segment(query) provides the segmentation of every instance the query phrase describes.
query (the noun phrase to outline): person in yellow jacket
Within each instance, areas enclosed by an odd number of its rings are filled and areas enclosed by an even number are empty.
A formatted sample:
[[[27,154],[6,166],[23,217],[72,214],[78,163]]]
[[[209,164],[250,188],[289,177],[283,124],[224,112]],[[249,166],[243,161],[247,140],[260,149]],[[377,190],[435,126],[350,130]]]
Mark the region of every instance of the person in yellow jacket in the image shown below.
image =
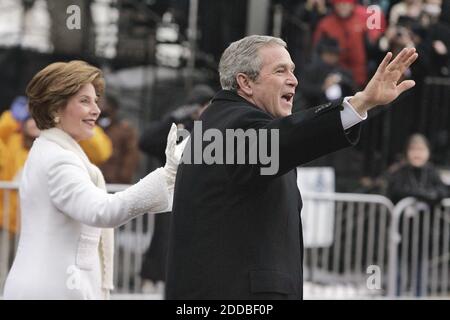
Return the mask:
[[[97,166],[101,165],[105,162],[111,157],[113,149],[112,142],[110,138],[106,134],[102,128],[98,126],[95,126],[94,131],[94,135],[89,139],[81,141],[79,143],[91,162]]]
[[[0,141],[2,144],[0,147],[0,181],[14,181],[19,179],[21,170],[24,165],[33,141],[37,136],[36,130],[38,130],[33,119],[29,117],[21,123],[15,119],[12,111],[8,110],[3,113],[0,117]],[[90,161],[96,165],[100,165],[109,159],[112,153],[112,143],[110,139],[100,127],[96,126],[94,129],[94,134],[90,139],[79,142],[81,146],[87,155]],[[13,234],[17,233],[19,224],[18,211],[18,202],[17,191],[13,191],[9,192],[8,203],[9,212],[8,223],[5,227],[4,222],[5,218],[3,215],[5,203],[4,202],[4,191],[0,189],[0,228],[8,231]]]
[[[6,147],[1,138],[0,140],[0,175],[3,171],[4,164],[4,160],[6,153]],[[0,176],[0,182],[2,179],[2,177]],[[1,198],[0,200],[1,202]]]
[[[29,117],[27,102],[27,98],[23,96],[18,96],[12,101],[10,109],[2,113],[0,117],[0,139],[7,145],[7,141],[11,135],[20,130],[20,124],[24,121]]]
[[[11,133],[6,138],[6,144],[2,140],[3,149],[0,153],[1,158],[0,180],[7,181],[15,181],[19,178],[30,148],[34,140],[39,134],[39,132],[33,119],[29,118],[20,124],[20,131]],[[8,239],[6,243],[8,250],[7,260],[3,262],[9,265],[13,258],[16,245],[16,236],[18,232],[19,220],[19,202],[17,190],[4,190],[0,189],[0,235],[2,240]]]
[[[4,146],[4,150],[2,153],[2,166],[0,174],[0,180],[5,181],[16,181],[20,179],[21,172],[34,139],[38,136],[40,132],[32,118],[29,118],[22,123],[20,132],[13,133],[8,137],[7,142]],[[10,191],[0,190],[0,227],[14,234],[18,232],[18,199],[16,190]],[[8,192],[10,196],[6,198],[8,204],[4,203],[4,192]],[[2,215],[6,211],[8,215],[7,219]],[[5,221],[9,222],[5,226]]]
[[[16,133],[20,128],[20,123],[13,116],[12,111],[8,110],[2,113],[0,117],[0,139],[3,143],[5,145],[12,134]]]
[[[90,139],[79,142],[81,146],[87,155],[90,161],[96,165],[100,165],[108,160],[112,154],[112,143],[109,137],[105,133],[101,127],[97,126],[94,129],[94,135]],[[6,110],[0,117],[0,140],[5,144],[7,144],[9,138],[20,130],[20,122],[14,118],[12,111]]]

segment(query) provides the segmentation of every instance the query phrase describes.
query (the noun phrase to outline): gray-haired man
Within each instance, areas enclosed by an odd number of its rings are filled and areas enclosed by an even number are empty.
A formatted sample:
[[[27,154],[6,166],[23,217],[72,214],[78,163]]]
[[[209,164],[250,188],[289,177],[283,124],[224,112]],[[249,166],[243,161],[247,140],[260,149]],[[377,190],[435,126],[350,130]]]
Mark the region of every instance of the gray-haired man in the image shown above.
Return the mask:
[[[225,137],[227,129],[265,130],[278,136],[276,149],[279,154],[279,167],[275,175],[264,175],[260,169],[266,165],[260,162],[254,163],[226,164],[225,159],[214,164],[180,164],[176,181],[170,241],[166,293],[168,299],[302,299],[302,266],[303,246],[300,213],[302,205],[301,198],[297,188],[295,168],[318,157],[356,143],[359,135],[359,123],[366,118],[368,110],[379,104],[386,104],[393,100],[402,92],[414,86],[413,81],[404,81],[397,85],[402,74],[417,57],[414,49],[405,49],[390,63],[392,55],[388,53],[371,81],[363,91],[341,101],[326,104],[297,113],[291,114],[293,98],[298,82],[293,73],[294,65],[282,39],[265,36],[249,36],[231,44],[224,52],[219,67],[222,90],[217,94],[201,117],[203,129],[220,131]],[[254,145],[262,146],[248,139],[245,146],[246,161],[250,159]],[[195,131],[191,135],[189,150],[197,150],[193,145],[197,139]],[[208,141],[203,140],[202,151],[209,146]]]

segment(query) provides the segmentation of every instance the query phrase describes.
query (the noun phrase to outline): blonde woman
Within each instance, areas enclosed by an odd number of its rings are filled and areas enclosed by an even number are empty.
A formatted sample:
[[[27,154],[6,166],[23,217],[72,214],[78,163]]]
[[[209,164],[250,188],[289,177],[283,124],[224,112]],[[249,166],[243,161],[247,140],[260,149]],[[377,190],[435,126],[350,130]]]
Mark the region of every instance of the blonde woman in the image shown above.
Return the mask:
[[[176,144],[176,128],[174,124],[169,134],[166,150],[167,160],[165,166],[150,173],[136,184],[121,192],[110,194],[106,192],[104,179],[99,169],[89,161],[77,142],[91,137],[100,112],[97,102],[104,89],[104,80],[100,70],[82,61],[73,61],[66,63],[53,63],[36,74],[27,87],[30,112],[41,132],[32,147],[25,165],[19,191],[22,214],[20,239],[16,256],[5,285],[4,298],[9,299],[108,299],[113,286],[113,229],[142,214],[171,211],[174,181],[180,157]]]

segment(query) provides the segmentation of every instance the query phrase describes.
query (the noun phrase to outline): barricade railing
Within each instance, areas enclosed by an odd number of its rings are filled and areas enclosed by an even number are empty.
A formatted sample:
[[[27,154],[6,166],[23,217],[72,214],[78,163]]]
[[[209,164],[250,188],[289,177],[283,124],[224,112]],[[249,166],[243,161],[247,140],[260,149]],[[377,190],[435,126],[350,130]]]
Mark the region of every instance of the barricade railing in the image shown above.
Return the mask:
[[[140,275],[144,254],[148,248],[152,238],[154,227],[154,214],[146,214],[140,216],[125,224],[115,229],[115,243],[114,266],[114,280],[115,288],[114,293],[118,294],[123,293],[128,294],[141,293],[142,285],[142,279]],[[118,184],[107,184],[107,188],[108,192],[113,193],[126,189],[130,185]]]
[[[378,195],[361,194],[317,193],[302,193],[303,207],[302,215],[305,244],[304,257],[304,299],[352,299],[382,297],[386,295],[387,289],[387,280],[388,260],[387,247],[391,237],[391,213],[394,207],[391,201],[385,197]],[[319,230],[322,225],[328,226],[327,234],[331,235],[326,241],[314,240],[313,238],[321,233]]]
[[[439,203],[432,204],[419,201],[414,198],[404,198],[396,205],[393,214],[393,229],[395,233],[393,240],[390,244],[389,297],[415,297],[450,298],[450,271],[449,267],[450,257],[450,199],[445,199]]]
[[[16,182],[8,182],[0,181],[0,295],[3,290],[4,282],[12,262],[18,241],[18,233],[11,229],[11,214],[18,216],[18,206],[15,212],[10,212],[11,199],[17,195],[18,183]]]
[[[432,207],[413,198],[405,198],[395,206],[385,196],[365,194],[314,193],[302,193],[303,207],[302,212],[304,247],[304,299],[346,299],[379,298],[428,297],[449,298],[450,226],[450,199],[445,199],[439,204]],[[113,293],[125,295],[141,293],[142,281],[140,274],[143,256],[151,241],[154,227],[154,215],[143,215],[115,229],[115,256],[114,281],[116,289]],[[0,189],[2,193],[3,209],[1,219],[2,226],[0,234],[0,293],[3,289],[4,281],[11,264],[18,238],[18,232],[14,234],[6,230],[9,223],[9,204],[12,193],[17,192],[18,184],[14,182],[0,182]],[[108,192],[116,192],[125,189],[129,185],[112,185],[107,185]]]

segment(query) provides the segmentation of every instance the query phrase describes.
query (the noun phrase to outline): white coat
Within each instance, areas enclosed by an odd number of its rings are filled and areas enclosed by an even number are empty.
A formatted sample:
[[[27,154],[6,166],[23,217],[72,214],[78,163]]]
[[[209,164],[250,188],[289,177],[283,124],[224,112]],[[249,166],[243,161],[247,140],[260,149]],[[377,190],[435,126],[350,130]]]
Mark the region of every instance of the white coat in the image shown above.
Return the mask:
[[[153,213],[171,211],[172,196],[162,168],[156,170],[131,187],[115,194],[108,194],[92,182],[86,168],[79,157],[73,152],[63,148],[54,142],[39,136],[31,149],[24,170],[19,190],[21,205],[21,232],[16,257],[5,284],[4,299],[105,299],[105,292],[102,288],[102,255],[99,244],[101,228],[113,228],[121,225],[138,215],[147,212]]]

